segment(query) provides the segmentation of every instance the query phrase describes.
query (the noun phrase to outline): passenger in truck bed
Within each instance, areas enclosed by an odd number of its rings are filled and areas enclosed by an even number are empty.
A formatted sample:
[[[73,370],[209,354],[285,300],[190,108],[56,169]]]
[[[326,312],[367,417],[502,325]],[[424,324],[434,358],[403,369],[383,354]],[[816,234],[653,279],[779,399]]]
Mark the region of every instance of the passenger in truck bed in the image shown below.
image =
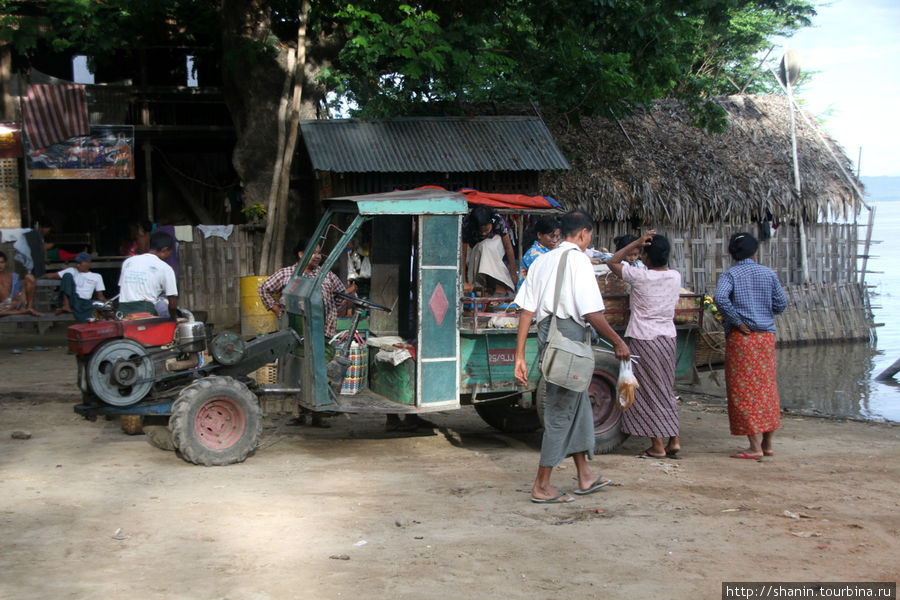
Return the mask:
[[[488,295],[507,295],[516,291],[518,279],[515,256],[509,234],[508,226],[501,216],[496,214],[486,206],[478,205],[462,220],[462,263],[464,290],[467,294],[472,292],[478,284],[482,286]],[[504,266],[504,256],[507,264]]]

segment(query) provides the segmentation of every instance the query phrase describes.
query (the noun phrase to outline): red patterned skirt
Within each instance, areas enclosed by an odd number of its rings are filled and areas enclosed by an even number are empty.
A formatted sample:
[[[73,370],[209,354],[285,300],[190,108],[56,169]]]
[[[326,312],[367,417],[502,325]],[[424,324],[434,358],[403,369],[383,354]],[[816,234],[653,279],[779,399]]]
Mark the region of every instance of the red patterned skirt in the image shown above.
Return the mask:
[[[775,334],[766,332],[756,332],[746,335],[732,329],[726,339],[725,373],[730,430],[733,435],[750,435],[774,431],[781,426],[780,401],[777,388],[776,373],[777,368],[776,355]]]

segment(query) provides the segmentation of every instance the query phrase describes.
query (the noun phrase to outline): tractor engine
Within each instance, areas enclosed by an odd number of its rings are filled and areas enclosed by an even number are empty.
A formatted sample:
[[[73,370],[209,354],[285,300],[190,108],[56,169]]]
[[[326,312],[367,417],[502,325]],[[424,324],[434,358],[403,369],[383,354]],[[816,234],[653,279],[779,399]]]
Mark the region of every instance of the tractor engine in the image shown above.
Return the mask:
[[[118,407],[129,406],[145,398],[157,384],[164,388],[179,381],[178,374],[201,366],[202,353],[206,348],[206,332],[204,324],[193,320],[192,315],[189,320],[177,322],[164,318],[153,317],[139,320],[99,321],[69,326],[67,333],[68,348],[76,356],[78,364],[78,386],[86,397],[94,396],[107,404]]]

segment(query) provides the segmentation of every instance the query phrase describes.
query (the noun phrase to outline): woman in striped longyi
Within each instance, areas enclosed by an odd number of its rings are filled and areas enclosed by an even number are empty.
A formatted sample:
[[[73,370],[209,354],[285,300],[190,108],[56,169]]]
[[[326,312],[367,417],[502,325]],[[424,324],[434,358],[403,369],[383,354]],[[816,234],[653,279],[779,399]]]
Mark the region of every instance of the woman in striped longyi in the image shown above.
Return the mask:
[[[670,245],[667,239],[651,230],[616,252],[606,263],[609,268],[631,286],[630,301],[631,316],[626,331],[626,341],[632,354],[636,356],[633,367],[638,383],[633,404],[623,413],[622,430],[628,434],[649,437],[652,445],[644,451],[643,456],[658,458],[676,458],[680,448],[678,411],[674,393],[676,350],[676,331],[673,319],[681,287],[681,276],[679,272],[668,268]],[[641,250],[641,259],[647,268],[643,270],[622,261],[636,250]]]

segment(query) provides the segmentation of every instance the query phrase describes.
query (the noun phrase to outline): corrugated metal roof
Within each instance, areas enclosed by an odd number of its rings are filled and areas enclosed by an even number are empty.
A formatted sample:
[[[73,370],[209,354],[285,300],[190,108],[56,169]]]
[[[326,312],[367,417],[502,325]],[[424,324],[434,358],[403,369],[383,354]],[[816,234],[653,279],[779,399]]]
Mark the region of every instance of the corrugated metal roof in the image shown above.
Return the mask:
[[[503,117],[408,117],[378,120],[343,119],[301,121],[300,129],[314,169],[340,173],[390,172],[467,172],[567,170],[571,167],[556,145],[544,123],[536,117],[507,116]]]

